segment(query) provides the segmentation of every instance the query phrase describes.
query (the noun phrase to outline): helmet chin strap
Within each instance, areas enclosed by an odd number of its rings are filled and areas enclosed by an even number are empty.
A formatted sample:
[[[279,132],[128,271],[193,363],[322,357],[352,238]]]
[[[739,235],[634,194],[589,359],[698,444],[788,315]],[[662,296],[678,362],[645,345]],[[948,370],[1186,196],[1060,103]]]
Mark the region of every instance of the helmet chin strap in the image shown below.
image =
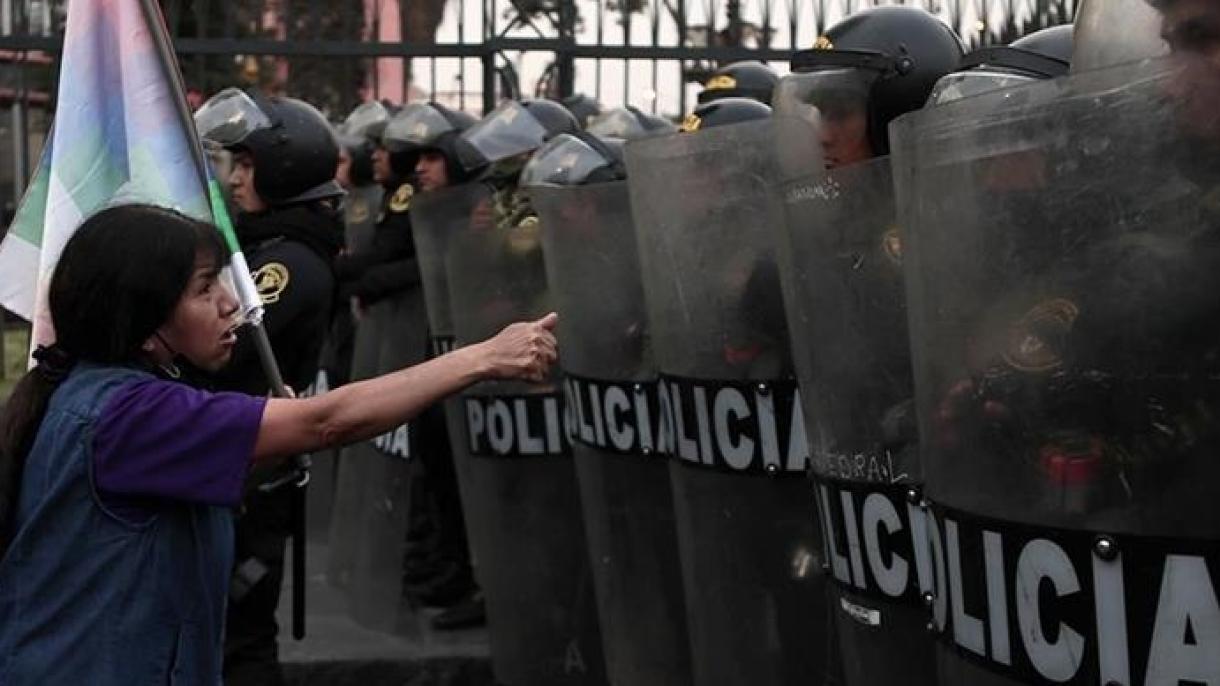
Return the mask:
[[[177,365],[173,362],[173,359],[179,357],[180,353],[164,339],[159,330],[154,332],[155,337],[170,354],[171,358],[169,362],[165,364],[158,363],[158,367],[168,376],[173,379],[177,379],[181,377],[181,371]]]

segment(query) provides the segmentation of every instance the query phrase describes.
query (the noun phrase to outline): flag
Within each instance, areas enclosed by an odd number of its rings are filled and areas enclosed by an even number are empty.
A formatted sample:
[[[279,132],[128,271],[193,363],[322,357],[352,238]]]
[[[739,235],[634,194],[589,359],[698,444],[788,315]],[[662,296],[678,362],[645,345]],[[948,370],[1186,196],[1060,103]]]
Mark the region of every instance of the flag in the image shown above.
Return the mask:
[[[0,249],[0,305],[33,322],[33,343],[45,343],[55,339],[46,304],[47,285],[64,246],[83,220],[103,207],[135,201],[170,208],[201,220],[216,222],[227,229],[225,239],[243,267],[232,271],[245,310],[257,307],[249,298],[256,293],[225,216],[214,216],[212,197],[218,188],[207,172],[193,124],[188,114],[177,70],[157,3],[138,0],[70,0],[61,59],[55,120],[35,174]]]

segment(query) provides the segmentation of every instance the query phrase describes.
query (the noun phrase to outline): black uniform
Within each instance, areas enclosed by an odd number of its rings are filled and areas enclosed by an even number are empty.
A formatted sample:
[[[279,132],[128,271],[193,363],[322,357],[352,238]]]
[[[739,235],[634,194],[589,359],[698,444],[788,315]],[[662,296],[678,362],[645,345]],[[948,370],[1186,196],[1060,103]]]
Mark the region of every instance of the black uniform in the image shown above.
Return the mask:
[[[340,293],[344,298],[356,297],[365,308],[383,299],[409,289],[421,289],[421,282],[408,211],[413,189],[409,184],[401,184],[396,188],[387,190],[380,215],[377,220],[370,245],[341,256],[335,262],[336,273],[340,283]]]
[[[338,214],[320,203],[297,205],[239,218],[236,229],[265,306],[264,326],[286,383],[295,389],[305,389],[317,375],[320,355],[337,289],[332,263],[342,245],[343,225]],[[276,612],[283,577],[285,541],[290,532],[292,487],[262,493],[257,487],[282,477],[284,468],[291,468],[291,460],[280,471],[253,475],[236,525],[236,573],[227,614],[224,675],[226,684],[282,684],[278,661]],[[217,377],[217,388],[264,396],[271,392],[251,337],[243,335],[235,349],[231,364]]]

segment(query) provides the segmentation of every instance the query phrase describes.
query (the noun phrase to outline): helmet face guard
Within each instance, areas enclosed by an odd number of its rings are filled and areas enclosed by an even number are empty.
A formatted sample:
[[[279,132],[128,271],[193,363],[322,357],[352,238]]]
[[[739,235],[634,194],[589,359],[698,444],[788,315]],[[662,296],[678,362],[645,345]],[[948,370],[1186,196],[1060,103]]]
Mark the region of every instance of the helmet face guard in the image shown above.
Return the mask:
[[[249,95],[237,88],[227,88],[209,99],[194,115],[196,128],[201,138],[227,149],[239,146],[254,132],[272,128],[274,125],[270,118]]]
[[[552,185],[578,185],[589,182],[595,172],[606,169],[619,178],[624,178],[620,163],[607,148],[595,138],[590,140],[568,134],[561,134],[548,142],[533,156],[522,172],[521,186]]]
[[[599,136],[626,139],[640,138],[649,135],[649,132],[634,114],[625,107],[618,107],[606,111],[592,120],[586,129],[589,133]]]
[[[397,152],[435,147],[442,134],[458,130],[456,126],[436,108],[428,104],[420,103],[413,103],[408,105],[390,119],[382,135],[383,146],[391,152]]]
[[[986,69],[976,69],[968,71],[953,73],[941,78],[933,89],[927,104],[933,107],[994,91],[1010,88],[1041,80],[1035,77],[1018,73]]]
[[[389,112],[382,103],[375,101],[362,104],[354,109],[348,116],[340,128],[343,133],[370,138],[376,138],[380,130],[384,129],[390,118]]]
[[[548,137],[548,131],[526,108],[516,101],[505,101],[483,119],[462,134],[462,139],[468,144],[460,150],[463,166],[470,171],[540,148]]]

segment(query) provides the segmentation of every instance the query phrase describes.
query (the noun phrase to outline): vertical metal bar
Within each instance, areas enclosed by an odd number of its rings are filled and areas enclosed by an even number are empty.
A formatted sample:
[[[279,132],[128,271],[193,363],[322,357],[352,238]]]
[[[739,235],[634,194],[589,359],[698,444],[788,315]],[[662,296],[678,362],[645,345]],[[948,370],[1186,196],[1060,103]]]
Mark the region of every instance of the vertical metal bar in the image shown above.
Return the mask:
[[[595,34],[596,45],[600,48],[604,46],[604,17],[603,4],[602,0],[595,0],[596,13]],[[602,58],[598,57],[594,59],[595,71],[595,90],[596,96],[600,101],[602,94],[602,83],[603,63]]]
[[[465,110],[466,106],[466,58],[460,56],[458,70],[458,105],[460,110]],[[460,44],[466,44],[466,27],[465,16],[466,0],[459,0],[458,7],[458,40]]]
[[[677,60],[679,91],[679,116],[684,116],[687,111],[687,93],[685,73],[685,60]],[[678,25],[679,42],[682,46],[686,44],[688,38],[687,34],[688,26],[686,8],[686,0],[678,0]]]
[[[632,15],[628,2],[625,0],[620,4],[620,12],[622,16],[622,22],[624,34],[624,45],[631,46],[633,42],[632,37]],[[623,59],[623,95],[624,103],[630,104],[631,62],[627,59]]]

